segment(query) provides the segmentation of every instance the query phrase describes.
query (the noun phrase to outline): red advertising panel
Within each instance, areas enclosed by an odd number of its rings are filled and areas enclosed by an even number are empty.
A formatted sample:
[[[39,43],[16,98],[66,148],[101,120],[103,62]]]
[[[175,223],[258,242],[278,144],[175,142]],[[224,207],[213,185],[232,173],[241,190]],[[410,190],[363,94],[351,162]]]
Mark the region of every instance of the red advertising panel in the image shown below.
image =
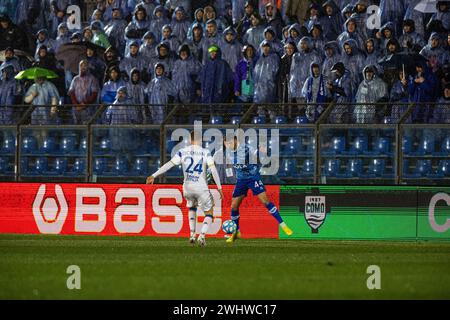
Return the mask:
[[[182,185],[82,184],[0,183],[2,190],[0,194],[0,233],[49,234],[129,235],[152,236],[189,236],[189,230],[186,203],[182,196]],[[240,225],[244,238],[278,238],[278,224],[256,197],[250,196],[242,204],[240,210]],[[214,219],[209,231],[210,236],[223,237],[222,222],[230,218],[231,197],[233,186],[224,186],[225,199],[221,201],[217,190],[213,189],[212,193],[215,200]],[[273,202],[279,207],[279,186],[267,186],[267,191]],[[198,209],[197,230],[200,231],[203,213]]]

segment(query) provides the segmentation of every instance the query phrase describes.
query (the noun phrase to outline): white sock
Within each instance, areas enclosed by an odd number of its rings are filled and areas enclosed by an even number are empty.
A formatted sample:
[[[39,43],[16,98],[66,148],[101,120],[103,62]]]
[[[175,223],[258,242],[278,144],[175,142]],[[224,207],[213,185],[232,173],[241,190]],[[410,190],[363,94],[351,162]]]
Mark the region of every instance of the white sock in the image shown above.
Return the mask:
[[[286,227],[287,226],[285,222],[281,222],[280,225],[282,227]]]
[[[189,217],[190,234],[190,238],[191,237],[195,236],[196,224],[196,212],[191,210],[190,209],[188,213]]]
[[[209,227],[212,222],[212,217],[210,216],[206,216],[203,222],[202,228],[201,230],[201,234],[204,235],[205,235],[208,230]]]

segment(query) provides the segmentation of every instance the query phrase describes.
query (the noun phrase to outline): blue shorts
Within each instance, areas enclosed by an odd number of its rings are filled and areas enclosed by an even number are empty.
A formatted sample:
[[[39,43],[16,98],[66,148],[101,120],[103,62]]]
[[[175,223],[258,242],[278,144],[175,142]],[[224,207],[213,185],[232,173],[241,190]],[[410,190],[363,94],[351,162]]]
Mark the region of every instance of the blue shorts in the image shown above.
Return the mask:
[[[243,195],[246,196],[248,192],[250,188],[255,196],[262,193],[266,191],[265,187],[263,183],[260,179],[254,180],[256,179],[238,179],[235,185],[235,187],[232,196],[234,198],[239,197]]]

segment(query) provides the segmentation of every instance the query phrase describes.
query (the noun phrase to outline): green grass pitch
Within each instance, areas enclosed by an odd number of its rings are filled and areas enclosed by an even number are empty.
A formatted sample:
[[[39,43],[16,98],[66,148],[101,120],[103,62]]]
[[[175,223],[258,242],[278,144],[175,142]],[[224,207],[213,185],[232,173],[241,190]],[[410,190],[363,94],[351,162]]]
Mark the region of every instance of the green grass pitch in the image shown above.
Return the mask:
[[[181,238],[72,236],[16,235],[0,235],[0,299],[230,299],[374,299],[399,298],[450,299],[450,243],[404,242],[357,242],[248,239],[240,240],[233,245],[227,245],[223,239],[208,239],[207,247],[193,247]],[[378,265],[381,269],[381,290],[368,290],[365,283],[370,275],[366,273],[368,265]],[[68,290],[65,283],[70,275],[65,271],[69,265],[78,265],[81,270],[81,290]]]

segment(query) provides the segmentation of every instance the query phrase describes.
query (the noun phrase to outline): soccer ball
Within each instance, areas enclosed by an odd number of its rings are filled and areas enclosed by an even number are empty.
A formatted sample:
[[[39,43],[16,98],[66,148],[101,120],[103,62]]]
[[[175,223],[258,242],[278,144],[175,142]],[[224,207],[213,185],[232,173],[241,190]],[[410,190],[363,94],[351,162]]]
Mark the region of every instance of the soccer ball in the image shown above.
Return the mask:
[[[235,222],[231,220],[226,220],[222,225],[222,230],[227,234],[231,234],[235,232],[237,228],[237,226]]]

